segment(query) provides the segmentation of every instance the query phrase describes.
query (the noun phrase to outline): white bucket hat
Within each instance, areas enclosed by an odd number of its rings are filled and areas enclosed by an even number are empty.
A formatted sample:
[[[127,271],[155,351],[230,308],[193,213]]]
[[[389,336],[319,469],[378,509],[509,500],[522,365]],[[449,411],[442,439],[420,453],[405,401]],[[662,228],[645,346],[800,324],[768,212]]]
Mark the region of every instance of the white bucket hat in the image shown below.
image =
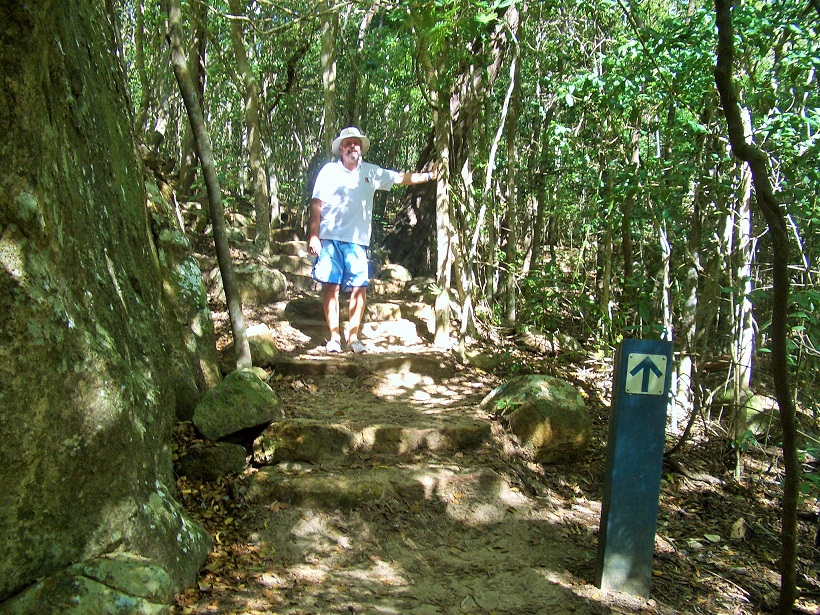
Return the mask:
[[[332,153],[337,156],[340,154],[340,146],[342,141],[348,138],[357,138],[361,140],[362,144],[361,151],[362,149],[362,155],[366,154],[370,146],[370,141],[368,137],[361,133],[359,129],[355,127],[349,127],[342,129],[339,135],[332,143]]]

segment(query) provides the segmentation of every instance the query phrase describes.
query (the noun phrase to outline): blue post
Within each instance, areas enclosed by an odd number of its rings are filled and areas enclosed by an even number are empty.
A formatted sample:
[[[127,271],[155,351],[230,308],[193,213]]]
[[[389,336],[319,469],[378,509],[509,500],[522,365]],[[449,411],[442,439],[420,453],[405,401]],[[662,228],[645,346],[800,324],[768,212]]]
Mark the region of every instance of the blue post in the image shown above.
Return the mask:
[[[610,417],[605,480],[599,534],[595,584],[605,591],[616,590],[648,598],[650,590],[665,437],[666,411],[671,380],[672,342],[656,340],[624,340],[616,355],[613,388],[613,404]]]

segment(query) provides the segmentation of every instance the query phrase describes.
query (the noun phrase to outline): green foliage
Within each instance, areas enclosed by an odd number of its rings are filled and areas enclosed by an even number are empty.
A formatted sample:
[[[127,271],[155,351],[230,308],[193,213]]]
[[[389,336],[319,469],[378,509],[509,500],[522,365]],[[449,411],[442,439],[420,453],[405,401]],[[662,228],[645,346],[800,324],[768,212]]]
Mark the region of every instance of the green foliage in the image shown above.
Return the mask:
[[[727,352],[731,344],[732,305],[742,281],[736,279],[735,255],[725,254],[727,219],[740,197],[739,168],[725,147],[725,128],[714,88],[715,24],[712,6],[692,10],[680,2],[517,3],[510,0],[418,0],[376,7],[349,2],[331,5],[339,13],[337,115],[344,122],[353,104],[362,128],[375,137],[369,158],[391,168],[413,169],[428,143],[432,118],[418,52],[427,51],[436,63],[439,90],[445,92],[470,70],[475,81],[487,77],[487,59],[476,53],[476,44],[499,31],[504,12],[514,7],[524,12],[516,40],[507,37],[495,87],[474,110],[476,130],[453,148],[467,151],[474,182],[468,191],[453,190],[463,237],[470,239],[481,221],[477,262],[492,262],[506,208],[507,156],[503,110],[513,49],[520,51],[521,97],[514,165],[520,241],[512,273],[519,282],[520,322],[548,330],[564,327],[580,339],[599,338],[604,345],[624,335],[656,336],[661,321],[659,228],[665,228],[670,242],[671,313],[679,328],[687,291],[685,275],[697,251],[699,293],[707,297],[697,314],[704,354]],[[789,212],[795,259],[791,326],[792,357],[802,396],[815,396],[818,340],[816,269],[820,239],[820,139],[820,91],[817,87],[820,47],[816,20],[808,19],[804,2],[789,0],[780,3],[746,2],[735,6],[737,91],[752,120],[756,143],[767,153],[777,195]],[[267,158],[279,181],[281,201],[293,212],[301,212],[306,183],[322,151],[322,89],[319,34],[324,14],[310,1],[247,3],[246,44],[251,65],[260,87],[260,107]],[[229,35],[231,19],[226,0],[208,3],[205,113],[229,203],[247,190],[243,103]],[[135,74],[134,0],[118,2],[129,88],[136,111],[146,86],[155,107],[142,129],[148,137],[158,108],[164,108],[167,132],[160,148],[172,161],[180,158],[186,130],[168,63],[158,3],[145,0],[147,86]],[[770,283],[764,220],[755,215],[753,234],[759,238],[751,299],[760,328],[757,342],[766,351]],[[534,236],[547,230],[536,228],[535,195],[543,196],[555,263],[547,250],[526,276],[519,275]],[[393,191],[377,214],[380,226],[390,227],[404,203],[400,191]],[[199,18],[195,3],[183,3],[188,39]],[[500,135],[488,194],[483,187],[495,134]],[[603,257],[610,260],[609,296],[600,296]],[[490,312],[502,316],[501,301],[478,288]],[[696,213],[701,232],[699,245],[690,245]],[[632,242],[632,263],[625,263],[624,238]],[[454,188],[462,169],[452,169]]]
[[[744,453],[755,447],[759,447],[755,434],[751,429],[747,429],[739,436],[730,440],[730,446],[732,450]]]
[[[820,468],[817,464],[820,459],[820,447],[816,447],[807,448],[798,452],[799,458],[806,468],[802,475],[802,480],[800,488],[800,494],[803,501],[815,502],[820,501]],[[805,465],[811,462],[811,465]]]

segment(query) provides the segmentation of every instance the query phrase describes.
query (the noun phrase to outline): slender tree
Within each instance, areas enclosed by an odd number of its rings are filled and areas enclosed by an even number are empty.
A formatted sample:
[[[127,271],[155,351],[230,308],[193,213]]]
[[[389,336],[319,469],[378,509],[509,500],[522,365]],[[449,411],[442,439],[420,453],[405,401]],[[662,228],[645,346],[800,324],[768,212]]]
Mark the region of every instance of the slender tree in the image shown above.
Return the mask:
[[[337,131],[337,114],[336,110],[337,98],[337,71],[336,44],[339,28],[339,14],[332,1],[328,1],[325,7],[321,38],[321,64],[324,99],[323,121],[324,139],[324,155],[326,160],[330,158],[331,152],[331,146]]]
[[[515,327],[517,323],[518,245],[519,241],[516,170],[518,161],[517,150],[518,122],[521,105],[521,51],[518,41],[514,37],[513,50],[511,62],[510,81],[511,91],[510,112],[507,119],[506,133],[507,139],[507,182],[506,187],[507,209],[507,244],[505,252],[505,296],[506,302],[504,320],[507,327]]]
[[[241,77],[244,93],[244,113],[248,147],[248,165],[250,169],[253,189],[256,230],[255,244],[264,252],[269,250],[271,224],[271,205],[266,166],[264,162],[259,113],[259,94],[257,81],[248,58],[244,38],[243,23],[240,19],[244,14],[244,8],[241,0],[230,0],[230,7],[234,17],[231,22],[231,38],[238,70]]]
[[[424,8],[416,5],[411,12],[416,37],[419,60],[426,84],[434,119],[436,153],[440,165],[437,185],[435,215],[436,225],[436,252],[437,256],[436,277],[438,292],[435,305],[435,344],[440,347],[448,347],[450,343],[450,295],[453,258],[453,230],[451,222],[450,181],[450,154],[451,124],[450,109],[442,102],[449,99],[449,88],[443,74],[442,55],[430,53],[433,43],[430,36],[432,25],[430,19],[435,17]]]
[[[237,369],[251,368],[252,364],[250,349],[246,335],[241,302],[231,260],[220,187],[214,161],[211,143],[188,69],[182,41],[181,12],[178,0],[163,0],[168,20],[167,32],[172,65],[187,112],[194,136],[208,195],[215,248],[227,304],[237,360]]]
[[[769,177],[767,156],[747,137],[733,77],[734,53],[734,31],[731,0],[715,0],[716,23],[718,30],[717,61],[715,71],[715,79],[727,123],[729,138],[734,155],[748,164],[751,170],[756,200],[767,223],[772,246],[773,288],[771,323],[771,368],[776,397],[779,406],[783,437],[783,455],[785,475],[783,490],[781,530],[781,555],[780,566],[781,582],[778,612],[782,615],[791,614],[796,596],[797,525],[797,504],[800,480],[800,467],[797,455],[796,413],[789,382],[787,339],[787,322],[790,285],[789,270],[789,242],[784,209],[780,206]]]
[[[206,56],[208,36],[208,12],[209,8],[207,2],[195,2],[190,4],[191,38],[188,53],[188,69],[197,97],[200,108],[204,114],[205,104],[206,64]],[[183,124],[179,170],[179,178],[176,189],[185,195],[191,194],[199,162],[197,158],[197,150],[194,136],[189,124]]]

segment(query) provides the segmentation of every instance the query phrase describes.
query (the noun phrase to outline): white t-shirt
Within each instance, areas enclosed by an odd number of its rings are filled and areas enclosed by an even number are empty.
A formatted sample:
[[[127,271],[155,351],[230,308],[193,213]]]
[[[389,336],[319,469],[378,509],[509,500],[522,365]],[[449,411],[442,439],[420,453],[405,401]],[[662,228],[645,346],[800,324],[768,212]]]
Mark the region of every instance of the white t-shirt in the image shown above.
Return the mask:
[[[373,197],[376,190],[389,190],[399,178],[400,174],[396,171],[384,169],[376,165],[361,161],[357,169],[350,171],[346,167],[339,160],[324,164],[317,177],[311,197],[323,201],[319,233],[320,239],[338,240],[368,246],[370,242],[373,204]]]

